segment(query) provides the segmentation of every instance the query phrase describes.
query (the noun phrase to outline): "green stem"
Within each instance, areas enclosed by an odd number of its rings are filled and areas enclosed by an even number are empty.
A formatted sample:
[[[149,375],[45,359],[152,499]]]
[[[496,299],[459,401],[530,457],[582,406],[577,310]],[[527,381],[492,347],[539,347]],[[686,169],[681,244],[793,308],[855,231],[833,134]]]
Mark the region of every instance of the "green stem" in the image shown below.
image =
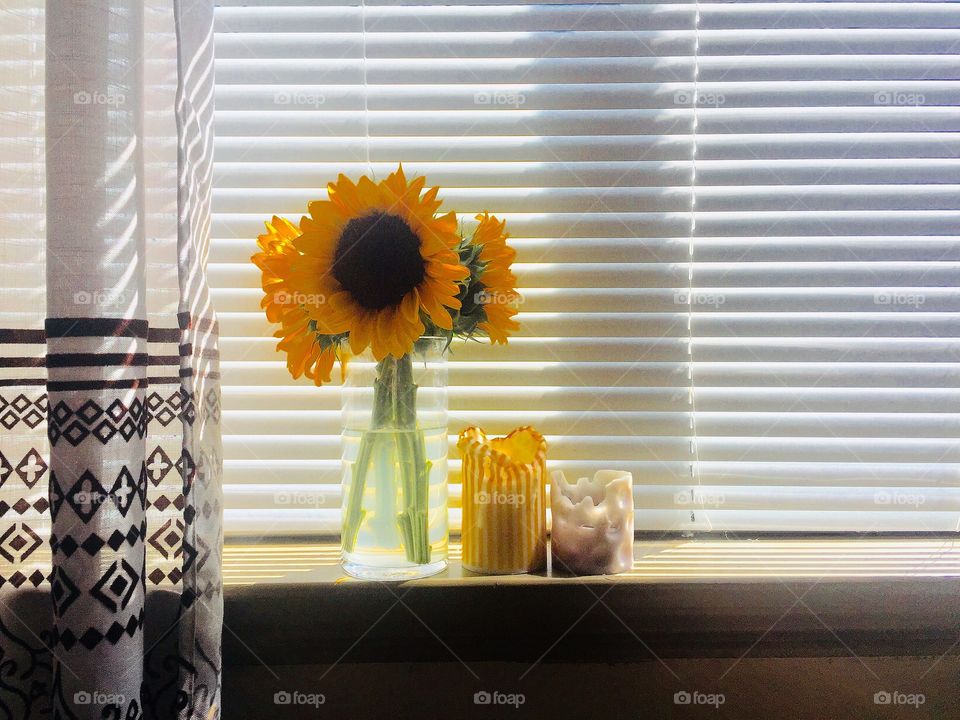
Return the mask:
[[[374,404],[370,431],[362,433],[357,459],[351,470],[351,484],[344,515],[342,543],[345,550],[351,552],[355,548],[358,532],[366,513],[362,508],[366,479],[376,448],[387,438],[384,433],[374,431],[389,429],[397,431],[393,435],[400,472],[403,511],[396,517],[407,559],[418,564],[429,563],[430,552],[428,526],[429,474],[431,463],[426,459],[425,441],[422,431],[417,428],[416,415],[416,385],[413,378],[412,358],[408,353],[398,360],[390,357],[378,362],[374,387]]]
[[[366,514],[362,507],[362,502],[365,485],[366,471],[370,464],[377,438],[377,434],[364,432],[362,436],[357,458],[351,469],[351,483],[343,520],[342,543],[344,551],[353,552],[360,526]]]

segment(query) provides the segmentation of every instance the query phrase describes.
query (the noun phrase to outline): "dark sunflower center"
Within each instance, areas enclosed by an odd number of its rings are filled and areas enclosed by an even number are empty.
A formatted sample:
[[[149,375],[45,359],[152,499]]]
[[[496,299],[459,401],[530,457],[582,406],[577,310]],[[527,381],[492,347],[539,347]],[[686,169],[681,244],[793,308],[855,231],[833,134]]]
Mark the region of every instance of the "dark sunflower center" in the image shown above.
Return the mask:
[[[380,212],[349,220],[341,235],[335,252],[332,273],[341,286],[347,290],[362,307],[373,310],[397,305],[425,277],[425,264],[420,252],[420,239],[401,218]]]

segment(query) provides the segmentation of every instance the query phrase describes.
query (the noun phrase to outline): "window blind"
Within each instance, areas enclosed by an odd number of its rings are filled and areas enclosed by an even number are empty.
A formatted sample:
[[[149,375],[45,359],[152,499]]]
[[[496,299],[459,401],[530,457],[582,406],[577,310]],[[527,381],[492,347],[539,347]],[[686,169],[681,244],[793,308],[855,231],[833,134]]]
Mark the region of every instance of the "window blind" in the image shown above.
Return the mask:
[[[692,352],[698,464],[702,526],[731,530],[956,531],[960,510],[960,443],[958,241],[960,163],[958,159],[960,8],[951,3],[865,2],[756,3],[700,4],[694,240],[692,246]]]
[[[610,466],[634,472],[638,530],[939,530],[956,528],[958,471],[957,194],[957,11],[945,3],[620,3],[312,2],[222,0],[216,16],[216,161],[210,277],[221,321],[227,533],[334,534],[339,529],[339,389],[291,381],[259,311],[259,274],[248,261],[263,219],[276,212],[296,220],[336,173],[386,175],[397,163],[443,187],[444,204],[466,219],[485,209],[506,218],[518,253],[522,329],[507,348],[456,344],[450,363],[452,528],[459,522],[459,463],[452,440],[469,423],[498,434],[531,423],[548,436],[550,467],[575,476]]]

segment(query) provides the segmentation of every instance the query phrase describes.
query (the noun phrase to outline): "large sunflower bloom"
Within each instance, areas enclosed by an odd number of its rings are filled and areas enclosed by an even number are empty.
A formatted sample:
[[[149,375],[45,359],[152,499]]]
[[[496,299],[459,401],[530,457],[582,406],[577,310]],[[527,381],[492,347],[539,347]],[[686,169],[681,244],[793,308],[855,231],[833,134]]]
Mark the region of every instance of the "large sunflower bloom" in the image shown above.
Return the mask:
[[[252,261],[262,270],[262,286],[264,294],[261,304],[269,321],[281,324],[281,328],[273,334],[280,339],[277,349],[287,352],[287,369],[295,379],[305,375],[317,385],[330,381],[330,373],[336,357],[336,349],[332,346],[322,347],[317,336],[317,326],[310,319],[298,300],[297,293],[288,283],[292,263],[300,255],[292,243],[300,233],[294,225],[285,219],[274,216],[270,222],[265,223],[267,232],[257,238],[261,251],[253,256]]]
[[[486,321],[478,324],[479,328],[487,333],[493,344],[499,343],[506,344],[509,333],[519,330],[519,323],[512,318],[518,312],[516,305],[520,300],[520,295],[515,288],[517,280],[510,268],[517,252],[506,243],[508,235],[505,231],[505,221],[501,221],[487,213],[475,216],[479,223],[473,237],[473,242],[482,247],[479,259],[484,267],[478,280],[484,288],[480,297],[486,317]]]
[[[438,187],[423,192],[425,181],[422,177],[408,183],[401,167],[378,184],[363,176],[356,185],[342,173],[328,188],[329,199],[309,203],[310,216],[301,219],[301,234],[293,243],[301,255],[294,260],[289,283],[307,298],[321,298],[303,305],[309,317],[333,332],[348,332],[351,351],[356,355],[369,346],[378,361],[389,355],[399,358],[409,352],[425,330],[421,312],[440,328],[451,330],[454,323],[450,311],[460,309],[458,282],[469,276],[456,251],[459,241],[455,214],[435,215],[441,203],[436,198]]]

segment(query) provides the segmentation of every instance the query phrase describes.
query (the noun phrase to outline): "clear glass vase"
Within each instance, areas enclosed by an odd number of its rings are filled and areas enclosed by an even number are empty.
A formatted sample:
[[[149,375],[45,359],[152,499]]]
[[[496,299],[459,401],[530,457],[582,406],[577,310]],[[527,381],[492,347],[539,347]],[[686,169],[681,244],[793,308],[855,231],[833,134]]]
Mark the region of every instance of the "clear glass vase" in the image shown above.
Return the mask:
[[[412,352],[398,359],[389,356],[378,363],[370,351],[349,358],[342,396],[343,430],[342,566],[348,574],[362,579],[399,580],[430,576],[446,568],[448,551],[447,486],[447,369],[444,338],[425,337],[418,340]],[[346,346],[341,357],[350,356]]]

